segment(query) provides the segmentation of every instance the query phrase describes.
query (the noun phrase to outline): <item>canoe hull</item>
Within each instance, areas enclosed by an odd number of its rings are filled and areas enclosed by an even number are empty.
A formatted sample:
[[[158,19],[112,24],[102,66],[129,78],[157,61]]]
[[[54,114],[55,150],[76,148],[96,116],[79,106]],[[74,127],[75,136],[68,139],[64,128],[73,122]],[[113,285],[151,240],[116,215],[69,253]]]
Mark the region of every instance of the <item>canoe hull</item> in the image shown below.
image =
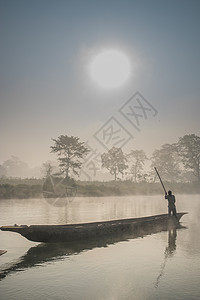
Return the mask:
[[[125,219],[109,221],[101,222],[86,223],[63,225],[34,225],[26,226],[28,225],[2,226],[0,229],[4,231],[9,231],[16,232],[27,238],[29,240],[36,242],[70,242],[80,240],[95,239],[99,239],[104,236],[120,234],[124,234],[128,238],[136,234],[147,234],[169,229],[177,226],[177,220],[172,216],[170,217],[166,214],[153,216],[140,218]],[[178,213],[177,215],[178,221],[186,213]]]

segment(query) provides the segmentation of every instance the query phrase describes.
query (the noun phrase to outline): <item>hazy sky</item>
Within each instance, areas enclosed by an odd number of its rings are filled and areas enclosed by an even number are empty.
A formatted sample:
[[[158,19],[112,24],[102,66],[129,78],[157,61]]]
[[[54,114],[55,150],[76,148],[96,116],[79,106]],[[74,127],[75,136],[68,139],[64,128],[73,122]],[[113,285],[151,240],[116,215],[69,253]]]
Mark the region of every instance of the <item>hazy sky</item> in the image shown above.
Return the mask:
[[[56,138],[61,134],[80,136],[82,141],[87,141],[91,148],[103,152],[122,135],[117,146],[122,146],[123,150],[143,148],[149,154],[164,143],[176,142],[180,136],[190,133],[200,134],[199,118],[200,106],[200,4],[199,0],[147,1],[105,1],[23,0],[0,0],[0,33],[1,37],[0,56],[0,134],[1,138],[0,155],[0,164],[14,154],[32,166],[38,165],[49,159],[54,159],[54,155],[49,153],[49,148],[52,143],[51,138]],[[114,49],[125,54],[130,61],[131,67],[131,76],[123,86],[112,89],[101,88],[91,78],[88,71],[92,59],[104,49]],[[146,104],[147,111],[140,111],[139,128],[134,120],[132,115],[125,110],[137,106],[141,103]],[[108,136],[109,129],[118,132],[114,135]],[[140,93],[126,103],[136,92]]]

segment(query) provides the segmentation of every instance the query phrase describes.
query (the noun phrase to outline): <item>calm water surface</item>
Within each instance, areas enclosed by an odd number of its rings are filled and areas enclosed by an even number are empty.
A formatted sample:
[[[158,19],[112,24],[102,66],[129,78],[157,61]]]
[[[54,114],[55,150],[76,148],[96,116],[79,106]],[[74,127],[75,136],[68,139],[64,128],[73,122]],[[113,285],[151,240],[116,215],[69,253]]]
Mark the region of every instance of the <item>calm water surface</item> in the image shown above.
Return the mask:
[[[0,232],[0,249],[8,250],[6,254],[0,256],[0,300],[17,299],[23,300],[34,299],[70,299],[74,300],[127,299],[163,299],[184,300],[200,299],[200,195],[177,195],[177,211],[190,212],[181,219],[183,228],[169,232],[165,231],[141,237],[126,240],[122,238],[117,240],[107,239],[84,243],[62,244],[49,244],[35,243],[27,240],[18,234],[9,232]],[[0,225],[27,224],[60,224],[95,221],[145,216],[163,213],[167,212],[167,204],[161,196],[136,196],[132,197],[75,198],[71,203],[49,203],[44,199],[38,200],[34,199],[20,200],[0,200]]]

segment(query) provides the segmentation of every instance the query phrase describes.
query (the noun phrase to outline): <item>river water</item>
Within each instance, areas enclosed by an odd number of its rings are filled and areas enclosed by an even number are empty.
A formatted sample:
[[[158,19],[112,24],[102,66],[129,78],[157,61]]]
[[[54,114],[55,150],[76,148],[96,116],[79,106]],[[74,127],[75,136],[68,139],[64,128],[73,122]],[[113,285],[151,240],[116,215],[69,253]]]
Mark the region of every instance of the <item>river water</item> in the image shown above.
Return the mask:
[[[0,249],[8,251],[0,257],[0,300],[65,299],[80,300],[121,299],[150,300],[160,299],[187,300],[200,299],[200,195],[176,195],[178,212],[189,212],[181,218],[181,223],[183,227],[172,232],[164,231],[144,236],[127,239],[107,239],[88,242],[68,244],[49,244],[35,243],[27,240],[17,233],[0,231]],[[130,197],[106,197],[76,198],[65,203],[55,201],[49,202],[44,199],[0,200],[0,225],[29,224],[61,224],[108,220],[121,218],[138,217],[159,214],[167,212],[167,202],[160,196],[134,196]]]

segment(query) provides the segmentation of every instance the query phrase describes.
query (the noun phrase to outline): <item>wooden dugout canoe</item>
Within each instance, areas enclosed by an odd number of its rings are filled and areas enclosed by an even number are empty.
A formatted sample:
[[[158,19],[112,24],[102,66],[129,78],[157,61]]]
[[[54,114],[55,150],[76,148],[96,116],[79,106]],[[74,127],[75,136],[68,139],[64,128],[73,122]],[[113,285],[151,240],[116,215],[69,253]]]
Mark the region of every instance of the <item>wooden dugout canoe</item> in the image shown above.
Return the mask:
[[[166,230],[171,227],[176,227],[178,222],[173,216],[170,217],[166,214],[137,218],[115,220],[109,221],[86,223],[75,224],[59,225],[32,225],[28,226],[26,225],[4,226],[0,227],[1,231],[9,231],[16,232],[20,234],[29,240],[36,242],[70,242],[74,241],[92,239],[92,238],[99,239],[104,236],[119,234],[124,233],[128,237],[134,234],[142,233],[144,230],[144,234],[152,232],[156,232]],[[177,213],[177,218],[179,222],[182,216],[187,213]]]
[[[2,255],[6,253],[8,251],[4,250],[0,250],[0,255]]]

